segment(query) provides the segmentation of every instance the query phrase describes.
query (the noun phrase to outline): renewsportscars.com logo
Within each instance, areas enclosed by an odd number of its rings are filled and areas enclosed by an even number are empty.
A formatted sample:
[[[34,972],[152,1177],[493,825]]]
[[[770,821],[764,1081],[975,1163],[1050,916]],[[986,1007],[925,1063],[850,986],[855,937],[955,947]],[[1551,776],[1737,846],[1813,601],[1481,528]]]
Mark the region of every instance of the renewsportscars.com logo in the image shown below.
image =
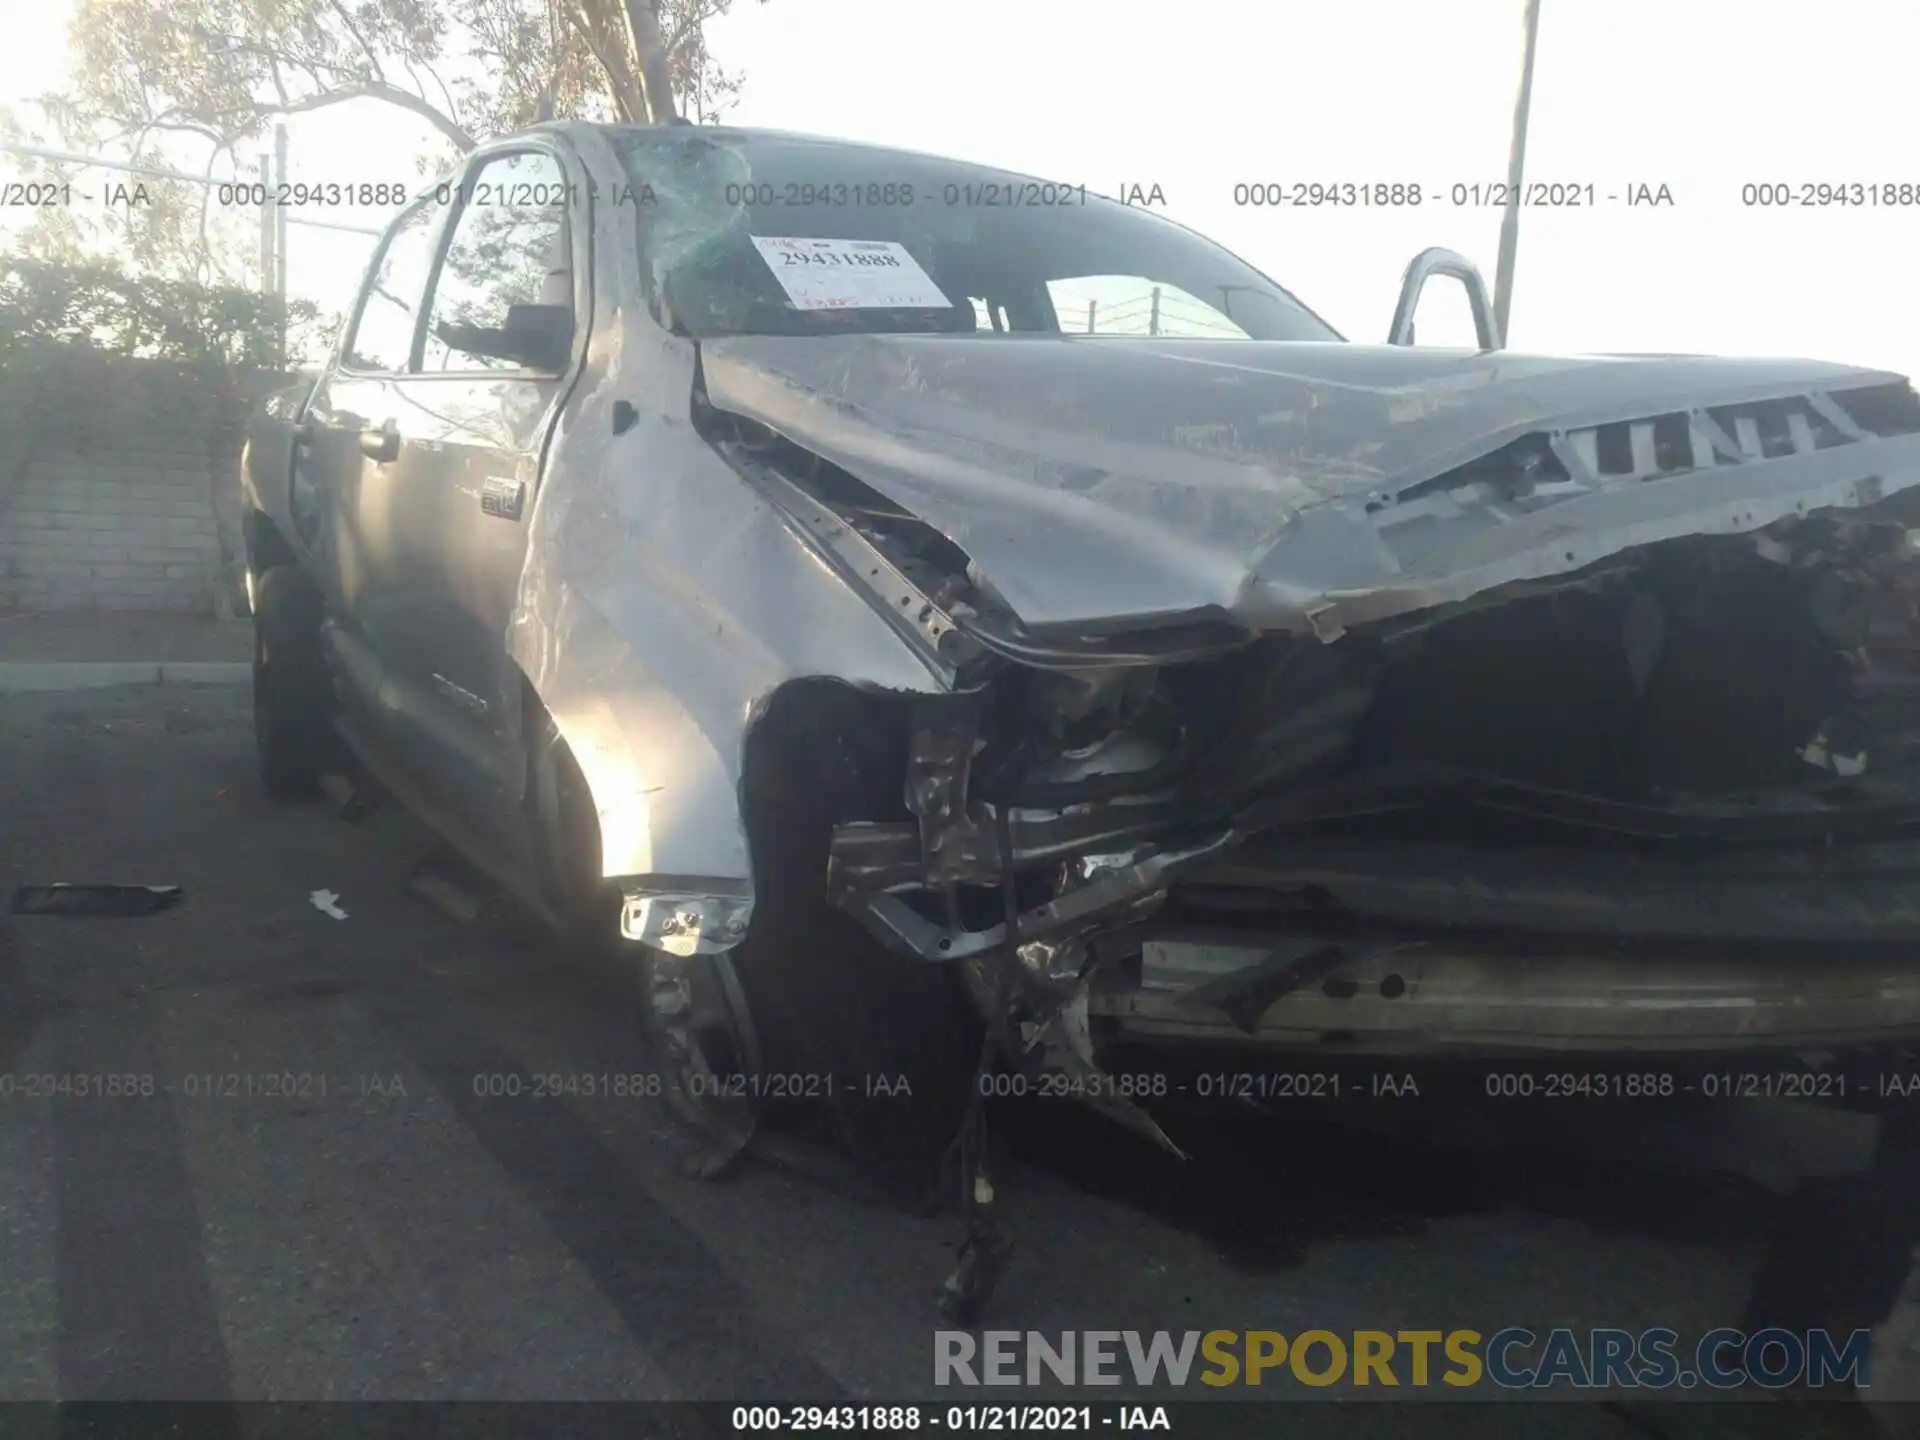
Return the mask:
[[[1510,1326],[1486,1335],[1474,1330],[1236,1331],[982,1331],[935,1331],[934,1378],[938,1386],[1212,1386],[1304,1385],[1397,1388],[1496,1386],[1503,1389],[1590,1388],[1708,1388],[1868,1385],[1869,1331],[1855,1330],[1839,1341],[1826,1331],[1712,1329],[1688,1345],[1674,1329],[1553,1329],[1544,1333]]]

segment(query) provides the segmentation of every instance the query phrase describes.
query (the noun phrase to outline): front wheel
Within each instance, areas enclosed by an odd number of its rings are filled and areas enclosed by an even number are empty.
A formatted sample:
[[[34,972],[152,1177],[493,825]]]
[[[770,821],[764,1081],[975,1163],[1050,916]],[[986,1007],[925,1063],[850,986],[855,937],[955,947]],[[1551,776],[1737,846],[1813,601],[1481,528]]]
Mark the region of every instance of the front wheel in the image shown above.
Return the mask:
[[[694,1150],[690,1166],[701,1174],[716,1174],[744,1150],[756,1129],[759,1056],[751,1019],[729,956],[671,957],[624,938],[620,929],[622,897],[601,875],[601,839],[595,807],[580,767],[551,716],[529,696],[529,800],[541,889],[562,924],[564,941],[576,948],[634,966],[638,974],[642,1048],[661,1086],[670,1114]]]
[[[842,822],[901,818],[905,747],[884,703],[832,682],[802,682],[776,694],[749,749],[743,787],[757,891],[752,927],[730,959],[757,1031],[766,1092],[800,1096],[825,1117],[836,1144],[899,1203],[918,1209],[932,1207],[973,1089],[982,1031],[953,967],[892,954],[849,915],[830,904],[825,883],[832,832]]]
[[[642,948],[641,968],[645,1045],[673,1120],[696,1146],[691,1167],[701,1175],[716,1175],[747,1149],[766,1111],[765,1072],[754,1022],[730,954],[677,957]]]
[[[699,1153],[697,1170],[712,1174],[743,1149],[756,1129],[814,1120],[881,1189],[909,1208],[929,1208],[970,1097],[980,1042],[979,1025],[951,968],[893,955],[828,900],[824,881],[833,826],[844,820],[893,818],[904,764],[852,690],[825,683],[793,687],[770,706],[749,756],[743,787],[756,884],[755,915],[745,940],[723,954],[675,957],[618,939],[619,895],[601,878],[598,822],[580,770],[549,717],[539,714],[532,730],[532,796],[547,889],[574,931],[638,953],[645,1043],[673,1117]]]

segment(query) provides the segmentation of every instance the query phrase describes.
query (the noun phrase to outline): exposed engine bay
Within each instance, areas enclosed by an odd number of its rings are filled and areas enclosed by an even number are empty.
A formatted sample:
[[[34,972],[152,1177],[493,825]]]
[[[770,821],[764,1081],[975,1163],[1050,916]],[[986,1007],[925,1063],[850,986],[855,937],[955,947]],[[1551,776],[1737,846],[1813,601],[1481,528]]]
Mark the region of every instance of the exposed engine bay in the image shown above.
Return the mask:
[[[934,640],[956,669],[955,695],[913,704],[902,812],[838,826],[827,879],[834,900],[897,951],[926,962],[963,962],[983,1009],[1003,1007],[1027,1046],[1087,1067],[1114,1041],[1425,1053],[1462,1045],[1655,1049],[1724,1044],[1726,1006],[1746,1007],[1740,1039],[1843,1040],[1906,1016],[1920,1033],[1920,986],[1889,974],[1886,947],[1920,940],[1920,502],[1911,491],[1863,508],[1805,513],[1744,533],[1687,536],[1629,549],[1566,576],[1508,584],[1456,603],[1336,632],[1225,637],[1201,624],[1129,636],[1119,649],[1030,643],[955,545],[837,468],[750,423],[729,419],[737,442],[827,509],[891,562],[950,630]],[[1807,947],[1817,945],[1827,979],[1817,997],[1803,985]]]
[[[849,782],[824,831],[825,900],[897,958],[843,1003],[911,1046],[935,1037],[940,1007],[879,1001],[876,988],[918,977],[960,978],[985,1035],[956,1144],[970,1228],[941,1304],[964,1315],[1005,1258],[986,1167],[983,1097],[1004,1077],[1079,1099],[1179,1156],[1162,1119],[1191,1100],[1265,1109],[1288,1095],[1407,1093],[1390,1066],[1418,1058],[1430,1082],[1582,1062],[1661,1094],[1729,1052],[1818,1071],[1837,1054],[1920,1045],[1920,796],[1916,586],[1920,579],[1920,398],[1903,378],[1661,356],[1562,362],[1484,355],[1404,382],[1311,346],[1271,348],[1246,364],[1126,347],[965,349],[930,336],[729,342],[704,348],[694,427],[939,680],[940,693],[862,694],[862,720],[813,727]],[[745,789],[745,814],[792,814]]]

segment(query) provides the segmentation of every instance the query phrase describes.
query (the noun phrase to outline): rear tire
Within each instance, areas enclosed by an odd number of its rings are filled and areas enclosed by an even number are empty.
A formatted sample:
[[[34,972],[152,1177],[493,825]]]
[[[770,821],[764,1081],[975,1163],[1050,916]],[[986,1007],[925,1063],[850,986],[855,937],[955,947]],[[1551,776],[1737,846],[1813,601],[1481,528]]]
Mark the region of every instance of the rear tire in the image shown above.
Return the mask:
[[[267,570],[255,583],[252,695],[257,760],[263,786],[275,798],[303,798],[317,793],[321,775],[334,758],[334,693],[318,635],[323,608],[318,592],[300,572],[286,565]]]

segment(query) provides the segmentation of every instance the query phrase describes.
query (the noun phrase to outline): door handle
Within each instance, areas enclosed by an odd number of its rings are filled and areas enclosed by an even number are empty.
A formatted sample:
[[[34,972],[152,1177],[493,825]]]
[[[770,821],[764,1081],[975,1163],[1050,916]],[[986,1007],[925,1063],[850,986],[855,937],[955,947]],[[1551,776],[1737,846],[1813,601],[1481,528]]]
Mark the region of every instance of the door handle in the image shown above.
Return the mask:
[[[400,446],[400,436],[396,426],[389,425],[380,429],[362,429],[359,438],[359,447],[362,454],[380,464],[390,463],[398,458]]]
[[[521,515],[525,492],[525,484],[520,479],[488,478],[481,489],[480,502],[483,513],[500,518],[516,521]]]

